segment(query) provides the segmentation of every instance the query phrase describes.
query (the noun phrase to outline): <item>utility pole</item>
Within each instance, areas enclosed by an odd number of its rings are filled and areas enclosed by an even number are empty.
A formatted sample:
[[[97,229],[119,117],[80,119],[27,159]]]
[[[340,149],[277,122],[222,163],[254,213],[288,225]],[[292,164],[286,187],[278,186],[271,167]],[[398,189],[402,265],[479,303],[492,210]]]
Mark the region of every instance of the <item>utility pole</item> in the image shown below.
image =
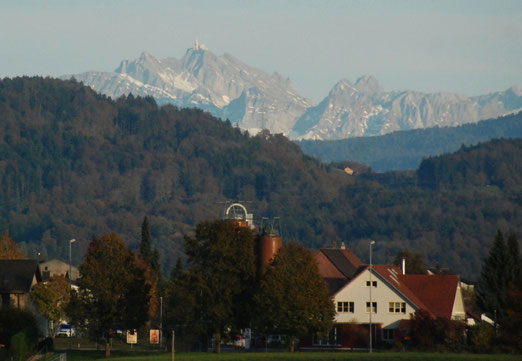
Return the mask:
[[[370,274],[369,279],[370,279],[369,292],[370,304],[369,311],[370,309],[369,318],[369,330],[370,328],[369,337],[369,352],[372,353],[372,315],[373,311],[372,296],[372,287],[373,289],[372,280],[372,245],[376,242],[372,240],[369,244],[370,250],[370,265],[369,270]]]

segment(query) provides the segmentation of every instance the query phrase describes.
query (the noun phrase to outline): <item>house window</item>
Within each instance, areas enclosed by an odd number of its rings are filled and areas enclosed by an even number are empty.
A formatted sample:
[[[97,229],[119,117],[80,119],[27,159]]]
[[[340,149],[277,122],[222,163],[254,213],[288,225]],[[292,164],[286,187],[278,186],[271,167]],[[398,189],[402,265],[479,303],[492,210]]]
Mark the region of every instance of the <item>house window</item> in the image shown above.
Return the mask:
[[[369,287],[371,286],[375,288],[376,286],[377,288],[377,281],[366,281],[366,286]]]
[[[382,338],[385,340],[393,340],[394,338],[394,329],[382,329]]]
[[[373,302],[371,303],[372,305],[372,313],[377,313],[377,302]],[[366,313],[370,313],[370,302],[366,302]]]
[[[389,302],[389,312],[392,313],[401,313],[405,314],[406,312],[406,307],[405,302]]]
[[[354,313],[354,302],[348,302],[342,301],[344,302],[337,302],[337,312]]]

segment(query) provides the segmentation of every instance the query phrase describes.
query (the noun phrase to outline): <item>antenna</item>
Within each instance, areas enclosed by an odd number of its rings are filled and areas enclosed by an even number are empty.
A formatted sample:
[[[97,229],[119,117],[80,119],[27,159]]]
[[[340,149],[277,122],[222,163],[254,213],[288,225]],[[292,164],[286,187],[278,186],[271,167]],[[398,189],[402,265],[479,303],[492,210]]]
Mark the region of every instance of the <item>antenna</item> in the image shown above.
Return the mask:
[[[281,226],[280,217],[274,217],[271,219],[267,217],[262,217],[260,230],[261,234],[266,234],[272,236],[277,236],[282,237],[282,233]]]

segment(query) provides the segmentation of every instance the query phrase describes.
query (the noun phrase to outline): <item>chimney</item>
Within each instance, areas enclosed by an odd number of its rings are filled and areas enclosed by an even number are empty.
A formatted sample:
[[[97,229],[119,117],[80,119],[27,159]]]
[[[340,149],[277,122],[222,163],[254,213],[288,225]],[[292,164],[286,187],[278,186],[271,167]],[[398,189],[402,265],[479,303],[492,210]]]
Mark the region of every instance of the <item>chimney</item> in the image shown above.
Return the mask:
[[[345,243],[343,242],[341,242],[340,250],[341,249],[343,250],[346,249]]]
[[[406,260],[404,256],[402,259],[402,274],[405,275]]]

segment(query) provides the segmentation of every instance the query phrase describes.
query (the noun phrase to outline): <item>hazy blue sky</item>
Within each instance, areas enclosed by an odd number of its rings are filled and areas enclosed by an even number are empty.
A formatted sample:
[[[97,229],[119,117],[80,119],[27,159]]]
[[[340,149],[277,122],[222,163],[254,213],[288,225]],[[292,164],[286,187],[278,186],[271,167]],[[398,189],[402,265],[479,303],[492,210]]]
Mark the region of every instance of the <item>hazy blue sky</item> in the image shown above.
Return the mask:
[[[22,75],[46,75],[55,76],[92,70],[113,71],[122,59],[136,59],[144,50],[159,58],[171,56],[180,58],[197,38],[216,54],[229,53],[246,63],[271,73],[275,71],[290,78],[298,92],[319,102],[339,79],[346,78],[352,82],[364,74],[374,75],[386,90],[418,90],[426,92],[450,91],[472,96],[505,89],[513,85],[522,86],[522,1],[439,0],[429,1],[380,1],[372,0],[350,1],[277,1],[261,0],[257,1],[93,0],[0,0],[0,78]]]

